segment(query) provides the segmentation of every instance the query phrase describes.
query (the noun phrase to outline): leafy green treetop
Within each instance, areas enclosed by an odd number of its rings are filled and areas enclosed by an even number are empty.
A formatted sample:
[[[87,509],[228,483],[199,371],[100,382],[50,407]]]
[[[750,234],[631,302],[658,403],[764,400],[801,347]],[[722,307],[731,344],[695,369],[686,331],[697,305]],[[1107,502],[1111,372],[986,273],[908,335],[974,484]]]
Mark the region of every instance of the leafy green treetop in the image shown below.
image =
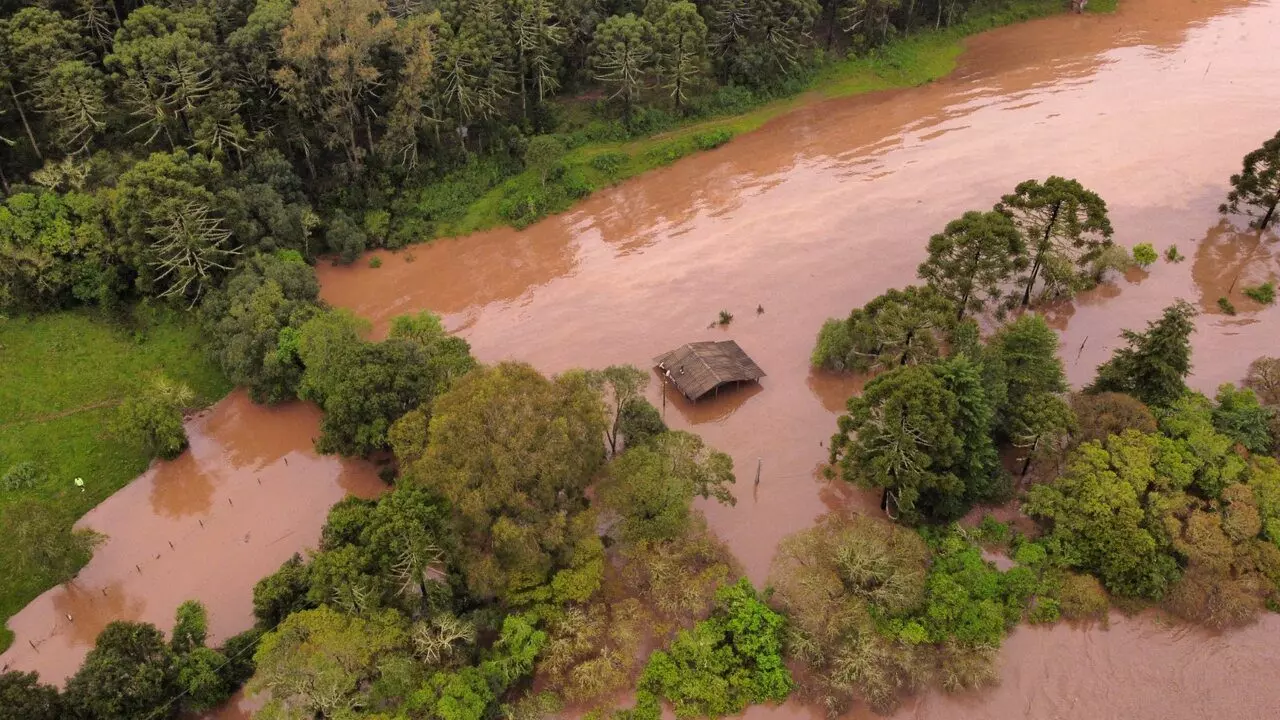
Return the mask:
[[[1012,219],[1023,236],[1030,256],[1025,274],[1020,281],[1023,291],[1021,305],[1028,306],[1038,282],[1043,289],[1041,293],[1050,296],[1067,295],[1088,284],[1090,266],[1112,242],[1113,232],[1105,202],[1095,193],[1086,189],[1077,181],[1053,175],[1043,182],[1031,179],[1020,183],[1013,193],[1004,196],[994,208]]]
[[[1280,203],[1280,130],[1274,137],[1265,141],[1261,147],[1244,156],[1242,172],[1231,177],[1232,190],[1228,193],[1227,201],[1220,206],[1220,212],[1227,213],[1243,212],[1255,218],[1254,222],[1258,228],[1265,229],[1275,217]]]
[[[1169,406],[1186,391],[1185,379],[1191,368],[1190,334],[1195,331],[1194,320],[1196,312],[1186,301],[1180,300],[1164,310],[1161,319],[1149,323],[1146,332],[1124,330],[1123,336],[1128,345],[1115,351],[1111,359],[1099,367],[1097,377],[1087,390],[1092,393],[1101,392],[1120,392],[1132,395],[1151,407]]]
[[[918,275],[957,307],[957,320],[964,318],[965,312],[981,312],[989,299],[999,300],[1003,293],[1003,287],[1026,262],[1025,253],[1026,241],[1007,215],[993,211],[982,213],[970,211],[948,224],[943,232],[933,236],[928,243],[929,258],[919,266]]]

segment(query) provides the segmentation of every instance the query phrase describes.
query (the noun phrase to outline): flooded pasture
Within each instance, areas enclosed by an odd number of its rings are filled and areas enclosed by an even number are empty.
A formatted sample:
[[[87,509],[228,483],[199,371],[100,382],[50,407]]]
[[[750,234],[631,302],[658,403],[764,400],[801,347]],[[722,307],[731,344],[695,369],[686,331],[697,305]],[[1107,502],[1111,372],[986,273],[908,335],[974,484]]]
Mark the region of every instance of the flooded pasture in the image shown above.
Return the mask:
[[[156,462],[149,471],[84,516],[78,524],[109,536],[74,580],[45,592],[8,622],[17,640],[0,658],[0,666],[39,672],[44,681],[60,684],[73,674],[103,627],[113,620],[149,621],[167,632],[173,625],[174,610],[184,601],[197,598],[208,608],[211,645],[252,626],[252,586],[295,553],[315,544],[329,507],[349,493],[373,498],[384,488],[371,464],[315,454],[310,441],[319,428],[319,410],[300,403],[272,409],[255,405],[239,390],[186,423],[191,449],[172,462]]]

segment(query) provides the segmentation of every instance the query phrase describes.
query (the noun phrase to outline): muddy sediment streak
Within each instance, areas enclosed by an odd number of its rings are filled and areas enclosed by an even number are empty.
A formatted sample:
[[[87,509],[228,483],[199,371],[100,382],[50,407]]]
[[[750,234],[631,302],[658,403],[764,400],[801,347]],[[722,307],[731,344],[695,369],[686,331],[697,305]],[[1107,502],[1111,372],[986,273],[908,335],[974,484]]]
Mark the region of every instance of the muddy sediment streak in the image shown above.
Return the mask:
[[[1177,245],[1187,260],[1132,272],[1045,313],[1062,335],[1062,353],[1072,383],[1083,384],[1117,345],[1121,328],[1140,328],[1179,296],[1203,309],[1194,338],[1194,387],[1211,392],[1220,382],[1239,380],[1253,357],[1280,353],[1280,313],[1239,297],[1240,287],[1276,275],[1280,237],[1247,231],[1240,220],[1223,222],[1216,210],[1243,155],[1280,129],[1280,3],[1215,0],[1125,0],[1116,16],[1057,16],[972,38],[954,76],[924,87],[813,104],[719,148],[596,194],[571,212],[520,231],[502,229],[381,255],[383,264],[320,268],[323,298],[372,319],[381,332],[395,315],[426,308],[441,314],[484,361],[526,360],[545,372],[626,362],[648,368],[653,357],[685,342],[732,337],[769,374],[760,385],[693,406],[668,393],[667,423],[694,430],[733,456],[739,477],[737,507],[703,504],[714,531],[728,543],[756,583],[765,579],[777,542],[833,508],[875,510],[876,498],[815,476],[852,382],[811,372],[806,361],[824,319],[841,315],[891,287],[912,283],[929,236],[966,210],[988,208],[1023,179],[1057,174],[1076,178],[1107,200],[1120,244]],[[1280,692],[1268,679],[1280,651],[1280,618],[1270,615],[1252,629],[1221,635],[1163,628],[1148,618],[1116,618],[1111,629],[1019,628],[1005,644],[1002,687],[970,696],[927,695],[900,711],[902,716],[947,720],[967,718],[1179,718],[1276,716]],[[793,702],[781,708],[754,708],[748,717],[807,717],[815,712]],[[1229,291],[1241,314],[1221,316],[1215,300]],[[735,315],[728,327],[711,326],[723,308]],[[654,381],[648,395],[661,408],[660,386]]]

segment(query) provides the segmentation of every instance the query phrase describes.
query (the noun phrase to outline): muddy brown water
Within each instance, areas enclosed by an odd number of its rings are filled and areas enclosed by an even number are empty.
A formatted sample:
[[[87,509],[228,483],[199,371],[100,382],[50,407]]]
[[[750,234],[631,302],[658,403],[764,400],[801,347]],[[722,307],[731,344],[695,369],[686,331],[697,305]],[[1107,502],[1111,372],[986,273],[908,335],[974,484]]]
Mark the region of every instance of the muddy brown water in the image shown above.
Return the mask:
[[[208,608],[210,642],[215,643],[252,626],[252,586],[293,554],[315,544],[329,506],[349,493],[372,498],[384,487],[371,464],[315,454],[310,445],[319,428],[319,410],[300,403],[272,409],[255,405],[239,390],[187,423],[191,449],[173,462],[156,462],[149,471],[84,516],[77,524],[107,534],[109,538],[74,580],[46,592],[9,620],[17,640],[0,658],[0,666],[37,671],[45,681],[59,684],[75,671],[104,625],[114,620],[149,621],[167,632],[172,627],[174,611],[184,600],[199,599]]]
[[[732,337],[769,373],[761,385],[693,406],[668,395],[666,417],[673,426],[691,428],[733,456],[738,472],[737,507],[703,505],[713,529],[730,545],[754,581],[763,581],[778,541],[833,508],[872,509],[873,498],[814,476],[852,381],[811,372],[806,361],[819,326],[887,289],[912,282],[928,236],[965,210],[987,208],[1022,179],[1059,174],[1077,178],[1107,199],[1120,243],[1177,244],[1186,260],[1129,273],[1050,311],[1072,383],[1083,384],[1117,345],[1122,328],[1140,328],[1178,296],[1206,310],[1196,323],[1194,387],[1211,392],[1220,382],[1239,380],[1253,357],[1280,351],[1280,311],[1243,299],[1240,287],[1276,276],[1280,237],[1247,231],[1240,220],[1222,221],[1215,210],[1242,155],[1280,128],[1280,3],[1218,0],[1125,0],[1115,16],[1062,16],[987,33],[971,40],[954,76],[924,87],[808,105],[720,148],[598,193],[572,211],[521,231],[497,230],[382,255],[382,266],[321,267],[322,297],[371,319],[380,333],[397,314],[430,308],[470,342],[481,360],[526,360],[545,372],[618,363],[651,366],[651,357],[685,342]],[[1219,635],[1169,628],[1146,618],[1116,618],[1110,629],[1020,628],[1006,641],[1001,687],[971,696],[925,695],[900,711],[903,718],[1129,718],[1280,717],[1280,688],[1269,681],[1280,653],[1280,618],[1269,616],[1247,631]],[[796,702],[779,708],[754,708],[749,718],[802,718],[818,714]],[[1229,318],[1217,311],[1217,297],[1229,294],[1241,313]],[[728,327],[709,327],[723,308],[736,316]],[[662,405],[656,381],[648,395]]]
[[[763,581],[778,541],[832,509],[872,509],[875,498],[816,477],[835,418],[857,382],[810,372],[806,361],[819,325],[887,289],[911,282],[928,236],[965,210],[988,207],[1021,180],[1055,173],[1075,177],[1107,198],[1120,243],[1177,244],[1187,259],[1127,275],[1050,311],[1072,382],[1084,383],[1117,344],[1121,328],[1140,327],[1177,296],[1205,308],[1195,338],[1195,387],[1206,390],[1239,377],[1254,356],[1280,352],[1280,311],[1239,298],[1239,287],[1277,275],[1280,240],[1220,220],[1215,210],[1242,155],[1280,127],[1280,1],[1125,0],[1115,16],[1062,16],[987,33],[971,40],[954,76],[925,87],[808,105],[722,147],[597,194],[572,211],[522,231],[498,230],[382,255],[382,266],[321,267],[322,295],[373,320],[380,333],[396,314],[431,308],[485,360],[524,359],[546,372],[616,363],[649,366],[651,357],[685,342],[733,337],[767,371],[763,383],[693,406],[668,394],[665,413],[670,425],[692,429],[734,457],[739,477],[737,507],[703,506],[714,529],[733,549],[754,581]],[[348,490],[370,495],[379,488],[369,467],[313,455],[316,415],[302,406],[264,411],[235,394],[193,425],[193,453],[147,474],[84,519],[114,536],[75,583],[48,592],[11,622],[19,637],[3,661],[56,678],[76,667],[95,618],[139,617],[169,628],[173,607],[192,595],[210,605],[215,638],[248,627],[251,585],[296,549],[313,543],[327,506]],[[1280,618],[1268,615],[1250,630],[1221,634],[1168,627],[1146,616],[1114,619],[1111,628],[1018,628],[1005,643],[1002,686],[972,695],[925,694],[901,710],[901,717],[941,719],[1280,717],[1280,688],[1269,681],[1280,654]],[[818,712],[796,702],[750,710],[751,718],[818,718]],[[1215,300],[1229,291],[1241,314],[1221,316]],[[723,308],[736,316],[726,328],[708,327]],[[246,717],[253,706],[237,703],[224,717]],[[649,397],[663,405],[656,381]],[[73,609],[74,627],[61,621]]]

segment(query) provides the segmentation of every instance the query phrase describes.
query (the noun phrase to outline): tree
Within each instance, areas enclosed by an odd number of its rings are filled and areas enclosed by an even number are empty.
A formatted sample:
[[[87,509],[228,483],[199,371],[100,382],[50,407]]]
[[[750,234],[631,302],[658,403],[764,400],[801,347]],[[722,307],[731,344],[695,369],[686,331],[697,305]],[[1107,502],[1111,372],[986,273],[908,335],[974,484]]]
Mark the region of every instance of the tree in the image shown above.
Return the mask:
[[[59,143],[64,150],[75,153],[85,151],[95,135],[105,128],[106,104],[105,81],[101,73],[83,61],[73,60],[60,63],[52,68],[42,82],[40,93],[40,105],[42,110],[49,115],[55,124]]]
[[[230,380],[239,386],[247,386],[253,400],[262,403],[277,403],[295,397],[305,368],[299,355],[299,330],[306,321],[320,312],[318,301],[319,287],[313,270],[296,252],[284,251],[269,255],[253,254],[230,277],[225,289],[210,292],[201,304],[200,314],[213,346],[214,355]]]
[[[1179,577],[1179,568],[1163,535],[1147,528],[1145,506],[1157,474],[1152,467],[1161,462],[1182,466],[1175,449],[1155,436],[1129,431],[1110,439],[1105,447],[1096,441],[1085,444],[1076,451],[1063,474],[1051,482],[1031,487],[1025,511],[1050,523],[1045,542],[1065,566],[1093,572],[1111,592],[1124,596],[1160,599]],[[1161,483],[1181,477],[1185,483],[1191,473],[1168,473],[1168,468],[1160,475]]]
[[[1208,398],[1198,393],[1187,393],[1169,407],[1159,411],[1159,428],[1163,434],[1174,441],[1184,467],[1190,471],[1189,478],[1202,496],[1211,500],[1219,498],[1227,486],[1242,481],[1246,471],[1246,463],[1236,449],[1237,441],[1219,431],[1216,422],[1223,417],[1215,415],[1213,405]],[[1185,484],[1188,478],[1180,478],[1179,482]]]
[[[1023,287],[1022,306],[1029,306],[1037,281],[1042,285],[1042,296],[1070,295],[1077,289],[1087,285],[1089,265],[1111,244],[1112,229],[1105,202],[1095,193],[1084,188],[1079,182],[1053,175],[1044,182],[1029,179],[1019,184],[1013,193],[1003,197],[994,210],[1010,217],[1023,235],[1030,257],[1026,274],[1019,282]]]
[[[63,700],[55,686],[40,684],[38,674],[34,672],[7,671],[0,674],[0,720],[62,720],[66,715]]]
[[[380,658],[403,647],[408,642],[402,620],[392,611],[374,613],[364,617],[352,617],[323,606],[315,609],[297,612],[287,617],[279,627],[263,636],[255,653],[256,672],[248,687],[250,694],[269,692],[270,698],[264,711],[271,717],[337,717],[358,708],[361,686],[375,675]]]
[[[224,197],[215,194],[223,184],[222,165],[201,156],[178,151],[174,153],[156,153],[136,164],[121,175],[110,208],[112,221],[119,233],[120,253],[138,274],[135,285],[143,292],[198,300],[205,291],[219,282],[240,250],[230,244],[230,235],[223,219],[214,214],[214,208],[225,207]]]
[[[342,150],[348,168],[357,175],[362,169],[365,155],[372,150],[373,138],[369,128],[373,120],[370,104],[384,74],[377,61],[394,39],[395,23],[379,0],[305,0],[294,7],[289,23],[282,32],[280,54],[285,66],[274,74],[285,98],[302,117],[315,123],[325,147]]]
[[[1122,335],[1129,346],[1115,350],[1111,359],[1098,368],[1097,376],[1086,392],[1120,392],[1130,394],[1150,406],[1157,407],[1170,405],[1186,391],[1185,378],[1191,370],[1189,335],[1196,329],[1193,322],[1196,312],[1186,301],[1179,300],[1165,309],[1160,320],[1149,322],[1146,332],[1124,331]]]
[[[1076,393],[1071,396],[1070,404],[1077,421],[1072,440],[1077,445],[1092,441],[1105,442],[1111,435],[1121,435],[1127,430],[1135,430],[1145,433],[1154,433],[1157,428],[1156,421],[1149,408],[1136,398],[1120,393],[1103,392],[1094,394],[1086,393]]]
[[[29,310],[46,310],[70,305],[77,302],[111,305],[119,292],[116,262],[107,240],[102,207],[95,196],[77,192],[62,194],[45,192],[11,194],[0,206],[0,281],[8,290],[6,302],[0,290],[0,307]]]
[[[657,71],[663,88],[668,90],[676,109],[683,107],[691,90],[696,87],[706,69],[707,27],[695,4],[686,0],[668,4],[664,11],[653,21]]]
[[[1273,448],[1274,439],[1271,434],[1271,425],[1276,416],[1276,409],[1264,407],[1252,391],[1248,389],[1237,390],[1231,383],[1225,383],[1218,387],[1216,406],[1213,411],[1213,425],[1218,431],[1234,440],[1253,453],[1268,454]]]
[[[176,683],[182,693],[182,707],[191,712],[203,712],[215,709],[229,699],[239,685],[232,685],[220,672],[228,662],[227,657],[219,651],[206,647],[197,647],[176,659]]]
[[[1021,474],[1026,475],[1033,457],[1046,439],[1062,435],[1073,426],[1074,418],[1071,409],[1062,396],[1067,386],[1063,365],[1057,354],[1058,338],[1041,316],[1026,314],[997,331],[986,348],[987,362],[999,377],[1004,391],[995,415],[994,428],[1016,446],[1028,449]]]
[[[1275,406],[1280,405],[1280,358],[1266,357],[1260,357],[1251,362],[1243,385],[1252,390],[1264,405]]]
[[[539,135],[530,139],[524,154],[524,160],[526,167],[533,171],[538,175],[541,184],[545,186],[547,179],[561,164],[565,151],[563,144],[553,136]]]
[[[782,659],[782,647],[786,618],[766,606],[748,580],[744,579],[717,592],[716,606],[710,618],[699,623],[693,629],[680,632],[667,650],[654,651],[640,679],[637,705],[652,703],[654,698],[662,698],[673,704],[677,717],[717,717],[740,713],[748,704],[785,701],[793,687],[792,678]]]
[[[11,67],[12,76],[6,73],[0,77],[5,79],[9,98],[17,112],[33,151],[38,159],[43,159],[39,143],[25,110],[30,105],[22,99],[35,92],[39,99],[43,91],[58,90],[56,86],[42,81],[61,63],[73,60],[82,50],[82,41],[74,22],[63,17],[54,10],[34,6],[24,8],[15,13],[0,26],[0,44],[5,52],[5,65]]]
[[[594,46],[590,62],[594,78],[613,90],[610,99],[621,98],[625,117],[629,118],[632,108],[647,85],[647,75],[653,62],[654,50],[652,43],[653,26],[646,20],[629,13],[624,16],[611,16],[595,29]]]
[[[839,417],[838,431],[831,440],[830,461],[838,465],[842,478],[864,487],[884,489],[883,507],[908,523],[958,517],[966,510],[966,479],[956,474],[965,470],[966,459],[965,437],[957,433],[956,422],[962,406],[931,366],[908,366],[880,375],[867,384],[862,395],[849,398],[846,415]]]
[[[706,447],[697,435],[673,430],[657,436],[651,443],[630,448],[609,465],[608,475],[599,485],[597,491],[601,504],[619,516],[620,535],[624,541],[667,540],[680,537],[689,530],[691,519],[690,504],[694,497],[714,497],[723,504],[732,505],[737,502],[728,486],[735,482],[731,458],[725,454]]]
[[[199,601],[189,600],[181,604],[176,611],[175,624],[170,643],[170,647],[176,655],[184,655],[198,648],[204,648],[207,634],[207,611]]]
[[[143,450],[150,456],[173,460],[186,449],[188,443],[184,425],[184,413],[194,402],[194,394],[185,383],[174,382],[163,376],[158,376],[139,394],[130,396],[121,404],[114,426],[118,434]]]
[[[1275,216],[1277,208],[1280,204],[1280,130],[1274,137],[1265,141],[1261,147],[1245,155],[1242,172],[1229,178],[1233,189],[1227,194],[1227,202],[1219,206],[1222,214],[1242,212],[1241,205],[1245,214],[1255,218],[1254,223],[1259,229],[1265,229]]]
[[[280,624],[287,617],[310,607],[307,600],[310,582],[309,569],[299,554],[295,554],[280,567],[276,572],[261,579],[255,584],[253,591],[253,611],[259,628],[272,628]]]
[[[644,444],[668,430],[658,409],[642,397],[635,397],[623,404],[618,417],[618,433],[623,438],[627,446],[633,447]]]
[[[177,717],[180,705],[169,701],[176,695],[174,658],[161,632],[149,624],[116,621],[108,624],[97,637],[94,649],[89,652],[79,670],[67,682],[65,697],[69,706],[81,717],[98,719],[141,720]]]
[[[829,319],[821,330],[811,360],[814,366],[832,370],[851,370],[857,372],[897,367],[933,360],[940,355],[943,342],[948,338],[955,327],[956,307],[931,287],[910,286],[901,290],[892,289],[868,302],[863,308],[853,310],[845,321]]]
[[[412,410],[428,406],[431,400],[474,366],[466,341],[447,335],[437,317],[428,313],[394,319],[389,338],[376,344],[359,339],[364,324],[349,315],[330,311],[303,323],[298,340],[298,354],[305,368],[299,388],[300,397],[319,403],[325,412],[317,447],[322,452],[335,452],[347,455],[364,455],[389,447],[388,432],[395,421]]]
[[[769,573],[775,604],[788,615],[788,655],[803,662],[810,672],[799,675],[800,688],[834,714],[846,710],[857,699],[865,700],[876,712],[889,712],[900,702],[900,692],[922,686],[929,667],[922,646],[879,631],[875,620],[906,617],[923,607],[930,552],[919,535],[882,520],[858,515],[828,514],[812,528],[784,538]]]
[[[985,307],[987,299],[1000,299],[1003,286],[1025,260],[1025,241],[1009,217],[999,212],[980,213],[971,211],[948,224],[943,232],[933,236],[928,243],[929,258],[919,266],[918,275],[941,295],[951,301],[957,308],[957,320],[962,319],[966,311],[981,312]]]
[[[507,363],[470,372],[434,401],[425,453],[404,472],[403,483],[420,484],[447,499],[453,511],[452,525],[461,547],[459,559],[473,597],[515,599],[549,584],[566,592],[581,578],[592,591],[589,575],[600,570],[594,520],[586,507],[585,490],[602,464],[605,421],[599,394],[583,373],[570,373],[549,381],[527,365]]]
[[[608,426],[606,430],[606,438],[609,444],[610,455],[616,455],[618,451],[618,441],[621,436],[631,445],[631,438],[621,432],[624,419],[624,412],[628,405],[641,398],[641,394],[648,384],[650,377],[648,373],[632,366],[610,366],[602,370],[591,374],[592,381],[600,385],[605,397]]]
[[[534,89],[538,103],[542,102],[560,87],[558,75],[560,49],[566,39],[566,31],[553,20],[557,10],[551,0],[513,0],[515,16],[512,26],[519,68],[521,104],[522,113],[527,114],[528,108],[529,84]]]

